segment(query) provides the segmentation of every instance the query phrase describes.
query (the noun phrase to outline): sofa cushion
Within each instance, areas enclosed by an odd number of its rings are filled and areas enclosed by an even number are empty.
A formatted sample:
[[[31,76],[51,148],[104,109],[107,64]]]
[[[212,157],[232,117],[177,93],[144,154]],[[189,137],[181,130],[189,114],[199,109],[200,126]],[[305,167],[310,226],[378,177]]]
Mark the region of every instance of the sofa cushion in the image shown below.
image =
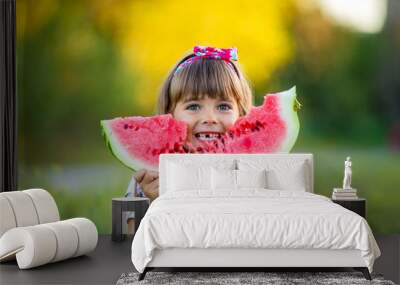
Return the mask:
[[[28,226],[45,223],[59,221],[59,214],[57,206],[51,194],[45,190],[41,189],[30,189],[22,191],[12,191],[0,193],[0,216],[2,217],[2,221],[0,224],[0,237],[8,230],[15,227]]]

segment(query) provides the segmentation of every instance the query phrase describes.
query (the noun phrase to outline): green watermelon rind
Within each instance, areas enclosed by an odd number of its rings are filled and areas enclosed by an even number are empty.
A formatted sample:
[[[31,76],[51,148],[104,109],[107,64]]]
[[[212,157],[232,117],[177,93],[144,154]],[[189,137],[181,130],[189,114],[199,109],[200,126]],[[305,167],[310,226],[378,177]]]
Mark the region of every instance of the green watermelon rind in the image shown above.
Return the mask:
[[[296,88],[294,85],[291,89],[274,94],[268,95],[266,96],[277,96],[279,107],[279,117],[284,121],[286,129],[286,135],[282,143],[280,143],[280,147],[274,152],[281,153],[289,153],[296,141],[299,133],[300,126],[297,111],[295,110],[296,94]],[[113,155],[127,167],[135,171],[141,169],[158,170],[158,168],[147,164],[143,161],[138,159],[137,160],[133,159],[124,146],[121,145],[115,136],[110,125],[113,120],[102,120],[100,123],[102,129],[102,133],[107,146]]]
[[[148,165],[138,160],[133,159],[125,149],[119,142],[114,134],[110,125],[112,120],[102,120],[100,123],[102,130],[102,134],[105,140],[106,145],[113,155],[127,167],[132,170],[136,171],[140,169],[157,170],[154,166]]]
[[[293,147],[297,139],[299,133],[300,125],[298,115],[296,110],[294,110],[295,106],[296,96],[297,98],[296,90],[296,86],[294,86],[290,89],[279,93],[277,95],[279,99],[279,115],[281,119],[285,122],[286,126],[286,135],[284,140],[277,151],[279,153],[289,153]]]

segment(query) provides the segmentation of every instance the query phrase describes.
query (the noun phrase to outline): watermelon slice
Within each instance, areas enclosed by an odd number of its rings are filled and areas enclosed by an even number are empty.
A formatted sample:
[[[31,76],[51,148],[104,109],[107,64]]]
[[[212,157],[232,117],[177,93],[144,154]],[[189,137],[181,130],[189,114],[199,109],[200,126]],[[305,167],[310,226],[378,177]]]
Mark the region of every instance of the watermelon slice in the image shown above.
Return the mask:
[[[290,90],[264,96],[264,104],[258,107],[253,107],[247,115],[239,118],[227,132],[219,138],[195,147],[187,142],[187,127],[186,123],[176,120],[169,114],[150,117],[130,117],[116,118],[109,120],[102,120],[101,125],[106,143],[115,157],[128,167],[134,170],[143,169],[158,170],[159,155],[164,153],[288,153],[295,144],[299,131],[299,123],[297,112],[301,106],[296,97],[296,90],[294,86]]]

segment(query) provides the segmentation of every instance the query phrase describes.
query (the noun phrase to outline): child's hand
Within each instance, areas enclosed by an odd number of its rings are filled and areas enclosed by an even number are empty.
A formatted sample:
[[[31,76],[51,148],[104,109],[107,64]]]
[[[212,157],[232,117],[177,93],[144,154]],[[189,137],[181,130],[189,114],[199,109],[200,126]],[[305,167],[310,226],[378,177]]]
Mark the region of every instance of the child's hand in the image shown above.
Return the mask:
[[[142,169],[134,173],[134,176],[137,182],[141,187],[145,195],[145,196],[149,198],[151,202],[159,196],[159,175],[157,171],[153,171]]]

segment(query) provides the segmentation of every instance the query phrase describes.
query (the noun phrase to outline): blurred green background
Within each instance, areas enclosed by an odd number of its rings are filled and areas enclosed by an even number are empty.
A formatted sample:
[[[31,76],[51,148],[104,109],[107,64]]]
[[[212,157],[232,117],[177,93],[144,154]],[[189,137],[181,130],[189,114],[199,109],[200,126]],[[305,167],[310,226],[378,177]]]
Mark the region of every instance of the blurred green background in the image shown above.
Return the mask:
[[[39,187],[49,190],[55,197],[63,219],[79,216],[87,217],[95,222],[100,233],[111,233],[111,198],[125,194],[132,173],[115,159],[106,148],[100,132],[99,121],[119,116],[153,115],[159,88],[171,67],[196,44],[223,47],[237,46],[241,66],[252,84],[255,104],[259,104],[265,93],[287,89],[297,84],[298,97],[303,106],[299,113],[301,128],[298,140],[292,152],[306,152],[315,154],[315,193],[330,196],[333,187],[340,187],[342,183],[345,157],[349,155],[353,161],[353,187],[357,188],[360,196],[367,198],[367,218],[374,232],[383,234],[400,233],[400,2],[393,0],[346,1],[342,0],[288,1],[213,1],[189,2],[181,0],[162,1],[158,0],[68,0],[17,0],[17,55],[19,130],[19,189]]]

